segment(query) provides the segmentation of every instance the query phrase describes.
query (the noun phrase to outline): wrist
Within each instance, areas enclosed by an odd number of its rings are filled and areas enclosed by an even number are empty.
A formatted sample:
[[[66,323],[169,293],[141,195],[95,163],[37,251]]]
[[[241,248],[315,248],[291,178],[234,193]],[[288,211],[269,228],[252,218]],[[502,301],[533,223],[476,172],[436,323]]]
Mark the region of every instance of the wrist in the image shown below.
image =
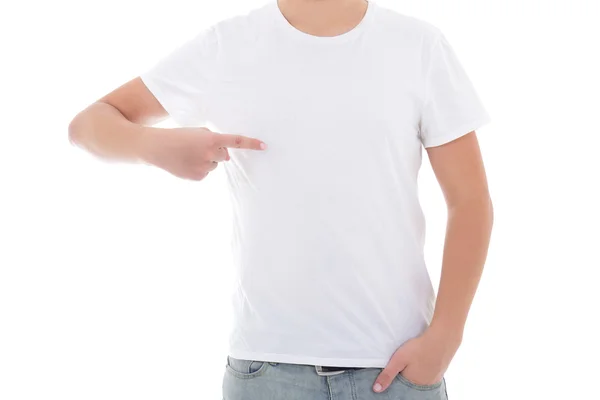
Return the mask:
[[[134,135],[135,145],[134,146],[138,162],[149,165],[154,165],[155,155],[158,148],[159,148],[158,143],[160,135],[159,133],[165,129],[143,126],[138,125],[135,129]]]
[[[434,319],[429,326],[426,331],[429,336],[433,337],[437,340],[443,341],[454,347],[458,348],[462,342],[463,334],[463,327],[453,324],[443,323]]]

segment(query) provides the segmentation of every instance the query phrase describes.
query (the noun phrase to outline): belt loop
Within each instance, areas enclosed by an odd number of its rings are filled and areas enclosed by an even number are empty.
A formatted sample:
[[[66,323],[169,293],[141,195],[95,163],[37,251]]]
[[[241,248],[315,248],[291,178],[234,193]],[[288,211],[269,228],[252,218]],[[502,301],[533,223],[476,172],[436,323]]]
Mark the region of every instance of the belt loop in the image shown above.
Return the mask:
[[[323,371],[322,366],[318,365],[315,365],[315,369],[317,374],[320,376],[333,376],[341,374],[345,372],[345,370],[333,371]]]

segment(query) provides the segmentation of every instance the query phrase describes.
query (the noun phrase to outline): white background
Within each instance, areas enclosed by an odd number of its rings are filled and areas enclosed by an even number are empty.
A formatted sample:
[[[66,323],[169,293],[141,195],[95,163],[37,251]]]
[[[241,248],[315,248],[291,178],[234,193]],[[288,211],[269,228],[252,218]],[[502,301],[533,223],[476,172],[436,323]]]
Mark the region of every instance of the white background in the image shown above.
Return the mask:
[[[229,16],[245,12],[265,2],[245,0],[144,1],[130,0],[76,1],[57,0],[8,3],[0,5],[1,83],[0,206],[0,399],[113,399],[220,399],[230,318],[229,299],[231,260],[229,253],[230,213],[222,167],[200,183],[180,180],[156,168],[103,162],[68,144],[67,127],[72,117],[91,102],[135,76],[200,29]],[[599,5],[595,0],[411,1],[378,0],[379,4],[436,24],[450,40],[494,120],[479,132],[495,208],[495,226],[488,261],[466,328],[464,342],[446,375],[449,399],[600,399],[597,383],[600,332],[598,326],[600,248],[599,141]],[[445,223],[445,204],[425,156],[421,177],[422,202],[428,221],[427,258],[432,280],[437,288]]]

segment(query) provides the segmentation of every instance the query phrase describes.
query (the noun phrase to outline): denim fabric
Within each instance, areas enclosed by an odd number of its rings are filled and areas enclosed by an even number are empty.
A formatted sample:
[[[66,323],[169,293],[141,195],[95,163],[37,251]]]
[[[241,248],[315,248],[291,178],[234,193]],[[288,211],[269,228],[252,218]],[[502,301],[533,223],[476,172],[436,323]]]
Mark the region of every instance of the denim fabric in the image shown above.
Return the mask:
[[[445,379],[433,385],[415,385],[399,374],[384,393],[376,393],[371,389],[382,368],[368,368],[353,370],[348,370],[334,376],[318,376],[315,366],[236,359],[232,357],[227,357],[222,386],[223,400],[406,400],[448,400]]]

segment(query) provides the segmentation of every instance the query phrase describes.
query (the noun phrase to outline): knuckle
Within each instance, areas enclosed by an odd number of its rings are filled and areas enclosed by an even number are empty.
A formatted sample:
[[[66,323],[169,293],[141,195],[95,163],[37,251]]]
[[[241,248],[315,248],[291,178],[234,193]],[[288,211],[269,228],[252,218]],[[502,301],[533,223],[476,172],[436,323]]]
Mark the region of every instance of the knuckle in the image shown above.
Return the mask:
[[[208,173],[208,171],[204,168],[199,168],[192,170],[189,175],[191,179],[196,180],[201,180],[205,178]]]
[[[207,142],[208,146],[213,147],[217,145],[219,139],[219,135],[216,133],[210,132],[209,136],[208,134]]]
[[[385,383],[389,382],[393,380],[396,374],[392,371],[383,371],[380,375],[380,381],[384,382]]]
[[[216,153],[215,151],[211,150],[206,150],[202,155],[202,159],[208,162],[210,162],[215,159]]]
[[[242,144],[243,143],[243,139],[241,135],[236,135],[234,138],[235,146],[239,148]]]
[[[381,382],[387,382],[389,381],[391,377],[389,373],[382,373],[381,375],[380,373],[379,380]]]

